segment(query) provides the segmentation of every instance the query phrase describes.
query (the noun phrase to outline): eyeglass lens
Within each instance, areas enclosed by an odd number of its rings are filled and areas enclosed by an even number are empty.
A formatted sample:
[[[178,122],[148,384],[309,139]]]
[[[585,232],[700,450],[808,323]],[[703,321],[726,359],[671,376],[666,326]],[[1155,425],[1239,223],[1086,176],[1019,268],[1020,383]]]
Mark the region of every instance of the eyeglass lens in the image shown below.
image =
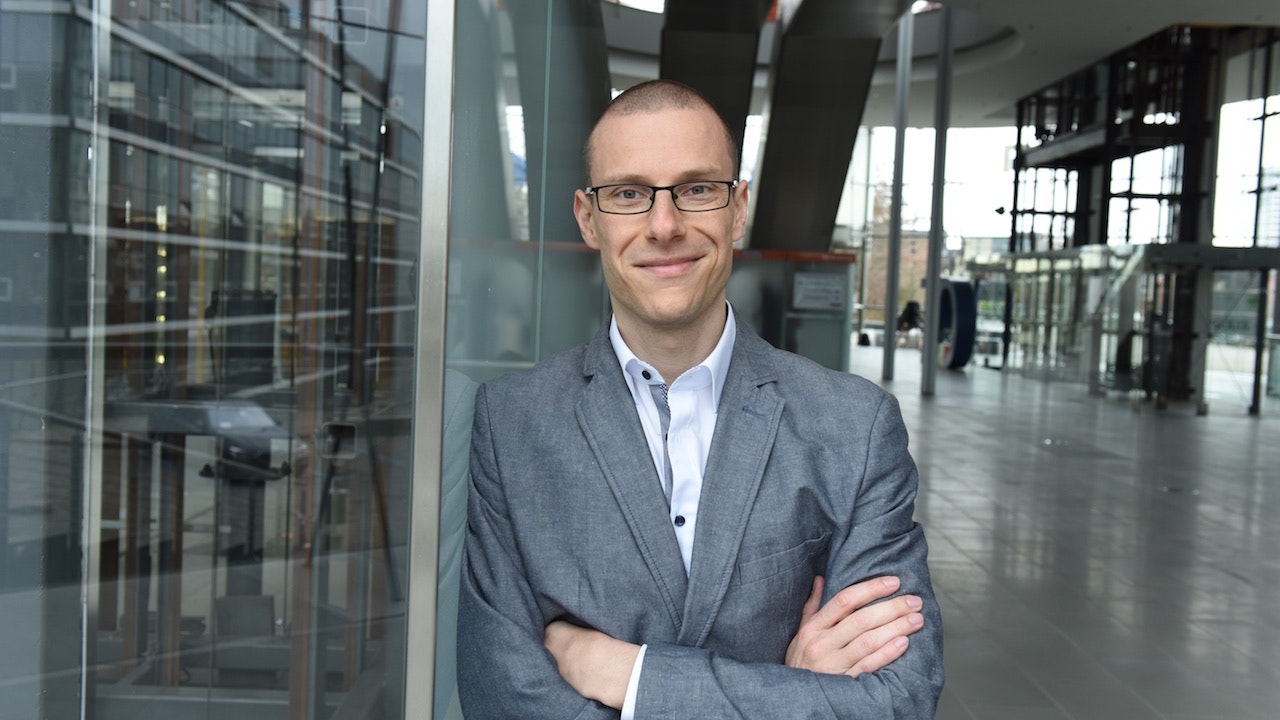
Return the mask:
[[[676,208],[685,211],[705,211],[717,209],[727,206],[732,183],[713,181],[694,181],[667,188],[628,184],[604,186],[597,188],[595,192],[600,209],[605,212],[624,213],[640,213],[648,211],[652,207],[658,190],[670,190]]]

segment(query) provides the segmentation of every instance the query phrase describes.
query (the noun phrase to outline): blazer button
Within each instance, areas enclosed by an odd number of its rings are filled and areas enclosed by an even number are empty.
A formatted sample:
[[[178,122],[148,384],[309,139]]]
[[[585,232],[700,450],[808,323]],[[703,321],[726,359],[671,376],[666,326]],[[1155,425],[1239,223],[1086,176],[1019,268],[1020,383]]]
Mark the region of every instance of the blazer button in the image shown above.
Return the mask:
[[[686,521],[685,517],[682,515],[677,515],[673,520],[676,527],[683,527]]]

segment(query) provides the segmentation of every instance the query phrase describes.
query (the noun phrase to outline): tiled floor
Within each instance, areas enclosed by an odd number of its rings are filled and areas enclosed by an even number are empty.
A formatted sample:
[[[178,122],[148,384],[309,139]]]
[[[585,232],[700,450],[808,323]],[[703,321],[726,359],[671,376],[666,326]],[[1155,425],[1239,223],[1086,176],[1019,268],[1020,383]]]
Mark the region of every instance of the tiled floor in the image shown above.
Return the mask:
[[[1261,418],[1247,416],[1243,406],[1215,405],[1206,417],[1176,405],[1163,412],[1125,398],[1088,396],[1084,385],[1045,382],[981,367],[939,372],[934,397],[920,396],[920,352],[901,348],[895,358],[895,381],[881,381],[882,348],[854,347],[854,370],[892,390],[900,399],[922,480],[917,512],[930,543],[932,569],[944,616],[947,683],[937,720],[1275,720],[1280,717],[1280,412],[1280,398],[1271,398]]]

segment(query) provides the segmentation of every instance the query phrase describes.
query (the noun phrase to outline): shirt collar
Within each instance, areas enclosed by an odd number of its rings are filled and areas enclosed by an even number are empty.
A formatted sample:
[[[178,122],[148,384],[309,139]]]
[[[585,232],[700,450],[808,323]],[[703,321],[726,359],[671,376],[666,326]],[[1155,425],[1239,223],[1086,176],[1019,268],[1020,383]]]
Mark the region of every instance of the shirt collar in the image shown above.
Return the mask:
[[[719,340],[709,355],[694,368],[705,367],[711,376],[713,407],[718,407],[723,387],[725,383],[736,337],[736,319],[731,305],[726,301],[726,323]],[[640,390],[648,390],[643,386],[648,384],[640,377],[642,370],[649,370],[656,375],[657,371],[650,365],[636,356],[622,338],[617,326],[616,317],[611,317],[609,334],[612,345],[624,374],[634,395],[638,395]],[[664,379],[669,383],[673,383],[675,379]]]

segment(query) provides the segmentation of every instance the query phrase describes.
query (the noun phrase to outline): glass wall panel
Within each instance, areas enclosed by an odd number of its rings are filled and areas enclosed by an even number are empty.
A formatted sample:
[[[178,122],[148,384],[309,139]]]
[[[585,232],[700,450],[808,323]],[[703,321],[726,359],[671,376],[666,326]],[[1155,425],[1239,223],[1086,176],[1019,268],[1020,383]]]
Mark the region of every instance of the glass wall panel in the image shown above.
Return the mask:
[[[420,264],[426,4],[387,0],[254,2],[70,2],[0,4],[0,148],[6,163],[0,186],[0,608],[6,620],[0,632],[0,716],[19,718],[401,718],[404,712],[406,562],[413,423],[439,420],[412,416],[417,270]],[[417,527],[433,533],[435,517]]]
[[[1227,406],[1247,407],[1251,405],[1255,371],[1261,371],[1260,384],[1265,388],[1272,388],[1269,381],[1276,344],[1280,337],[1273,332],[1269,343],[1267,338],[1273,319],[1268,319],[1270,300],[1274,292],[1273,283],[1265,271],[1219,271],[1214,273],[1208,340],[1206,350],[1205,397],[1214,407]],[[1260,309],[1264,324],[1264,343],[1259,353],[1257,336]],[[1274,403],[1263,403],[1260,409],[1271,413],[1276,411]]]
[[[472,397],[477,383],[506,372],[531,367],[536,361],[587,340],[607,316],[607,299],[596,255],[582,243],[572,211],[574,189],[583,186],[581,150],[593,122],[611,96],[601,7],[598,0],[509,0],[503,3],[461,0],[457,4],[455,102],[450,214],[444,433],[441,502],[440,606],[437,627],[436,718],[461,718],[454,682],[457,597],[466,505],[466,477]]]
[[[536,360],[586,340],[604,317],[604,292],[595,255],[582,244],[572,211],[573,191],[582,186],[581,149],[592,123],[611,95],[600,3],[583,0],[524,0],[495,5],[477,0],[458,2],[458,53],[450,240],[451,284],[448,351],[451,367],[478,381],[511,369],[531,366]]]

